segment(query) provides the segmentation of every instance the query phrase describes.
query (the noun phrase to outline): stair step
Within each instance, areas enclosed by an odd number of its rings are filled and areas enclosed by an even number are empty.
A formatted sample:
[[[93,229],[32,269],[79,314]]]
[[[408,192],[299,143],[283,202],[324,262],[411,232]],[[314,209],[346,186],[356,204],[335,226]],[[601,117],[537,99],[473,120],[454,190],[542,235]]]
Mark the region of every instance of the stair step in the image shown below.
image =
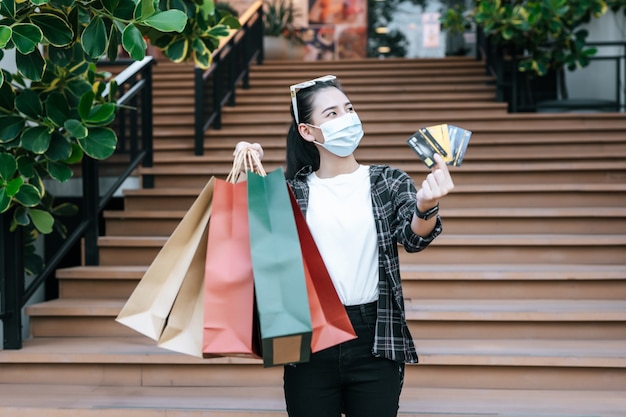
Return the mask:
[[[605,183],[623,184],[626,178],[626,160],[618,159],[617,160],[593,161],[528,161],[524,162],[514,161],[483,161],[478,164],[468,159],[460,169],[450,168],[456,185],[493,183],[502,184],[526,184],[536,182],[551,182],[557,184],[582,184]],[[150,168],[140,168],[139,172],[143,175],[154,175],[155,187],[183,187],[198,188],[203,186],[212,176],[225,177],[232,167],[232,163],[196,164],[185,163],[176,165],[172,164]],[[420,183],[428,172],[426,168],[416,157],[416,161],[408,163],[395,163],[394,166],[406,172]],[[269,162],[263,165],[268,172],[278,168],[281,164]]]
[[[547,297],[562,299],[626,299],[626,265],[482,265],[418,264],[416,265],[401,265],[404,297],[411,299],[443,299],[447,298],[464,299],[527,299]],[[61,299],[74,298],[128,298],[147,269],[147,266],[83,266],[59,269],[56,273],[59,284],[59,294]]]
[[[626,203],[626,184],[622,183],[588,184],[552,184],[548,183],[528,184],[488,184],[456,185],[454,191],[447,196],[441,208],[486,207],[513,207],[517,208],[528,207],[625,207]],[[178,188],[124,189],[125,208],[129,210],[188,210],[202,188]]]
[[[92,298],[97,299],[118,298],[127,299],[136,287],[138,282],[143,276],[148,268],[148,266],[102,266],[84,266],[56,269],[56,277],[59,283],[59,296],[61,299],[76,298]]]
[[[118,417],[123,409],[123,417],[162,417],[167,416],[210,417],[286,417],[282,388],[276,387],[138,387],[130,391],[125,387],[100,387],[60,384],[52,386],[37,384],[25,386],[18,384],[2,384],[0,390],[0,411],[4,417],[39,417],[43,415],[59,417]],[[399,412],[399,417],[622,417],[626,404],[624,392],[618,389],[596,392],[592,387],[569,391],[559,390],[515,389],[454,389],[426,388],[404,388],[401,398]]]
[[[622,300],[511,299],[406,299],[407,317],[412,334],[418,338],[459,339],[465,338],[478,339],[508,338],[517,340],[532,337],[534,341],[547,338],[574,339],[596,338],[606,340],[626,339],[626,301]],[[125,303],[125,299],[57,299],[27,307],[27,312],[31,318],[31,332],[34,337],[112,337],[132,336],[136,332],[114,321]]]
[[[425,253],[409,253],[399,250],[400,262],[408,264],[425,263],[445,263],[460,264],[501,263],[556,264],[567,263],[612,264],[618,259],[622,259],[626,243],[626,236],[618,234],[612,235],[541,234],[521,235],[452,235],[443,233],[430,246]],[[144,237],[119,237],[103,236],[98,239],[101,265],[149,265],[167,240],[166,236]]]
[[[567,233],[626,234],[626,207],[582,207],[509,208],[483,207],[481,208],[442,208],[440,212],[446,221],[446,232],[454,234],[473,234],[478,233],[501,234],[526,233],[551,233],[556,234]],[[145,210],[137,211],[103,211],[106,234],[110,236],[170,236],[187,211],[181,210]],[[579,219],[586,219],[582,223]]]
[[[0,383],[57,385],[60,377],[68,384],[103,385],[102,377],[125,387],[151,386],[224,387],[282,387],[282,367],[264,368],[260,360],[236,357],[202,359],[173,352],[157,347],[155,342],[143,337],[69,338],[53,338],[26,340],[22,351],[0,351]],[[625,342],[621,340],[544,340],[466,339],[462,340],[448,339],[435,340],[415,339],[421,364],[406,367],[405,389],[428,387],[453,388],[509,388],[512,379],[531,376],[538,377],[536,387],[518,380],[519,388],[576,389],[610,390],[622,386],[626,378]],[[74,368],[60,375],[46,370],[45,364],[52,370],[57,363],[72,363]],[[577,376],[586,375],[588,380],[555,378],[556,371]],[[469,377],[483,375],[477,379],[457,377],[464,373]],[[498,386],[498,373],[505,384]],[[431,378],[430,384],[425,378]]]

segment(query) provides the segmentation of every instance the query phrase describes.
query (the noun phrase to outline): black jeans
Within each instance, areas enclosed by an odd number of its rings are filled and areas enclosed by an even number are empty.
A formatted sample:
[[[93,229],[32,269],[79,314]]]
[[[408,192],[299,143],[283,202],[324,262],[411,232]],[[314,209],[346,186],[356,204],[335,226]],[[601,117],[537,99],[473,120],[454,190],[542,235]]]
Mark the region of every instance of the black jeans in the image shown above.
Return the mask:
[[[404,374],[404,364],[382,358],[373,357],[372,352],[376,314],[376,303],[346,307],[349,316],[358,338],[313,354],[309,362],[284,366],[284,387],[287,410],[290,417],[339,417],[342,412],[348,417],[393,417],[397,416]]]

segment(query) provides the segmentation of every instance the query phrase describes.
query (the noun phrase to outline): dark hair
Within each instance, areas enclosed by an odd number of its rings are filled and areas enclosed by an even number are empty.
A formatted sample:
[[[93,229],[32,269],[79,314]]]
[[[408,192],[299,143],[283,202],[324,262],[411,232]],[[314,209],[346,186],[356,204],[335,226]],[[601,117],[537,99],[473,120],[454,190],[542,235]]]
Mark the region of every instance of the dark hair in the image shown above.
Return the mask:
[[[286,170],[285,175],[287,179],[293,179],[298,171],[304,167],[310,165],[314,171],[319,170],[320,158],[319,151],[314,143],[307,141],[300,134],[294,116],[294,110],[292,105],[290,105],[290,112],[293,119],[287,134],[286,153]],[[315,96],[320,90],[333,87],[343,91],[337,81],[318,82],[309,87],[299,90],[296,95],[298,111],[298,118],[301,123],[310,123],[313,111],[313,100]]]

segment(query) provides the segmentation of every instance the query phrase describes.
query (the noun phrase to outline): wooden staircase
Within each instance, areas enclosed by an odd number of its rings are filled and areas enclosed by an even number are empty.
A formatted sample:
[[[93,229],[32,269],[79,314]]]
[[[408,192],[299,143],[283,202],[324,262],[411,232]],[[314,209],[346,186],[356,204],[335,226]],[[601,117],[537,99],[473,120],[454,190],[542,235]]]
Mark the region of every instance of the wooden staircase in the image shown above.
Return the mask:
[[[260,142],[266,150],[264,165],[268,171],[282,165],[289,118],[289,84],[329,73],[338,75],[362,120],[366,134],[356,155],[362,164],[387,163],[402,168],[418,181],[428,172],[404,141],[421,126],[440,123],[456,124],[474,132],[463,166],[452,171],[457,188],[440,204],[445,232],[424,253],[401,255],[408,318],[422,363],[408,367],[400,409],[402,417],[626,417],[626,115],[622,114],[508,114],[504,104],[495,102],[495,90],[480,63],[462,57],[439,60],[377,60],[311,63],[269,62],[252,70],[250,90],[238,90],[237,107],[224,108],[223,129],[207,133],[204,156],[193,156],[192,67],[161,62],[155,67],[155,166],[140,173],[155,175],[155,189],[125,190],[124,210],[105,212],[105,234],[99,240],[101,266],[58,269],[60,299],[29,306],[31,337],[20,351],[0,351],[0,416],[257,417],[286,417],[282,395],[282,368],[263,368],[259,361],[229,358],[202,360],[166,351],[114,321],[114,317],[210,175],[225,176],[231,165],[234,146],[240,140]]]

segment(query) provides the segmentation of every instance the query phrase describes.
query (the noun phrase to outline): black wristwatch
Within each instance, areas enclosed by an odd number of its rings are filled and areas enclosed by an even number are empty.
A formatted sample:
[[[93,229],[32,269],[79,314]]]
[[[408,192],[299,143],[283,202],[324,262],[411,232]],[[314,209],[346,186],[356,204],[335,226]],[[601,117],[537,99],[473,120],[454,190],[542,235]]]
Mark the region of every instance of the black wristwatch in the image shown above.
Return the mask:
[[[430,209],[425,212],[420,212],[418,208],[416,207],[415,215],[419,218],[424,220],[428,220],[433,217],[438,213],[439,209],[439,204],[437,204],[437,205]]]

